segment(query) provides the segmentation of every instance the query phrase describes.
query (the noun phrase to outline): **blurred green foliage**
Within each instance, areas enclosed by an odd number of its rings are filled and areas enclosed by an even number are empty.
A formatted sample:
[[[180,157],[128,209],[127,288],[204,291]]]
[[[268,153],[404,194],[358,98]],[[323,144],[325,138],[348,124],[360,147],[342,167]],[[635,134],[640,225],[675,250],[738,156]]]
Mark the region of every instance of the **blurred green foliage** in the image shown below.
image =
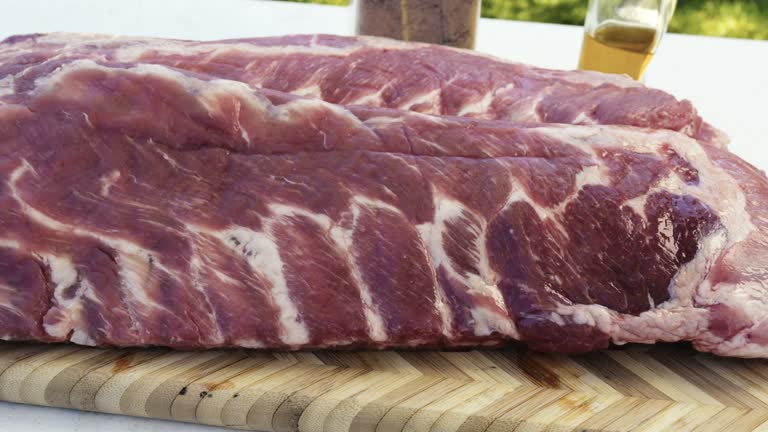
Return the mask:
[[[678,0],[676,12],[670,24],[671,32],[768,40],[768,0]],[[583,23],[587,0],[483,0],[482,11],[484,17],[580,25]],[[298,2],[344,5],[349,4],[349,0],[289,0]]]
[[[768,39],[768,0],[742,1],[686,0],[678,0],[678,8],[670,23],[670,31],[674,32],[758,39]]]

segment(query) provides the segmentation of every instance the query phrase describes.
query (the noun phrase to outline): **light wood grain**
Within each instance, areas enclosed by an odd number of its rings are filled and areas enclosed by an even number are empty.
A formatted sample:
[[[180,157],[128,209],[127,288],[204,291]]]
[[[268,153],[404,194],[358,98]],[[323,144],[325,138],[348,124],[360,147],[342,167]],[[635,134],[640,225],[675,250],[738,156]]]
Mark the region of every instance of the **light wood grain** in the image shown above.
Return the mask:
[[[518,349],[460,352],[337,352],[267,353],[247,350],[182,352],[160,349],[104,350],[74,346],[0,343],[0,400],[199,423],[258,431],[355,432],[661,431],[768,431],[768,361],[729,359],[694,352],[683,345],[634,346],[581,356],[546,355]]]

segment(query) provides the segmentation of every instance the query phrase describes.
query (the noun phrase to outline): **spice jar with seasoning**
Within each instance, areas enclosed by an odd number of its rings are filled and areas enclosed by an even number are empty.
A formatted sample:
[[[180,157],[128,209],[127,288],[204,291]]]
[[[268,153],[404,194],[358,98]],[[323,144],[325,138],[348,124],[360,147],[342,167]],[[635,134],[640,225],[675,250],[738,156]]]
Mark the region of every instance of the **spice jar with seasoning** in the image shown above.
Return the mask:
[[[356,9],[356,32],[360,35],[380,36],[403,40],[439,44],[462,48],[474,48],[476,31],[480,12],[480,0],[354,0]]]

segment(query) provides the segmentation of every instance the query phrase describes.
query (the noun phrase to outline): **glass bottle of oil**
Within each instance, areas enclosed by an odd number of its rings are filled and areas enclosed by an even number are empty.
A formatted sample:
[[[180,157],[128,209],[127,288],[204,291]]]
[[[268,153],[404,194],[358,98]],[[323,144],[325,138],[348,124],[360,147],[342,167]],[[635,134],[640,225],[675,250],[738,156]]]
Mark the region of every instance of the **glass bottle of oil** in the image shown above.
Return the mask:
[[[644,72],[654,54],[675,7],[675,0],[590,0],[585,27],[585,31],[579,63],[579,69],[593,70],[610,73],[626,74],[637,80],[641,79]]]

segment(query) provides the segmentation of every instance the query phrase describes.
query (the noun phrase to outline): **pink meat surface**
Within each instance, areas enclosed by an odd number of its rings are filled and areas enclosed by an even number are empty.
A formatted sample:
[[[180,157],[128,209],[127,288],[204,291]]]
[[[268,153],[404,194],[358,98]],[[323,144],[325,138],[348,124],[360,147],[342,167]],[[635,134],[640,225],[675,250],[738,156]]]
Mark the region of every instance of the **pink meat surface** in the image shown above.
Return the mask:
[[[561,71],[544,69],[507,61],[473,52],[425,44],[407,43],[378,38],[307,35],[202,42],[63,33],[12,37],[0,44],[0,78],[12,75],[17,87],[21,87],[56,68],[77,58],[133,63],[158,64],[303,96],[318,98],[337,104],[393,108],[431,114],[538,123],[613,124],[679,131],[702,141],[723,147],[728,141],[726,136],[701,120],[689,100],[680,101],[663,91],[648,88],[625,76],[583,71]]]
[[[768,181],[764,174],[730,153],[677,132],[619,125],[515,124],[505,121],[431,115],[387,108],[337,104],[263,88],[200,70],[89,55],[62,61],[54,67],[0,79],[0,340],[68,341],[101,346],[242,347],[280,349],[355,347],[460,347],[505,344],[518,341],[538,350],[567,353],[584,352],[626,342],[691,341],[697,349],[733,356],[768,357]]]

